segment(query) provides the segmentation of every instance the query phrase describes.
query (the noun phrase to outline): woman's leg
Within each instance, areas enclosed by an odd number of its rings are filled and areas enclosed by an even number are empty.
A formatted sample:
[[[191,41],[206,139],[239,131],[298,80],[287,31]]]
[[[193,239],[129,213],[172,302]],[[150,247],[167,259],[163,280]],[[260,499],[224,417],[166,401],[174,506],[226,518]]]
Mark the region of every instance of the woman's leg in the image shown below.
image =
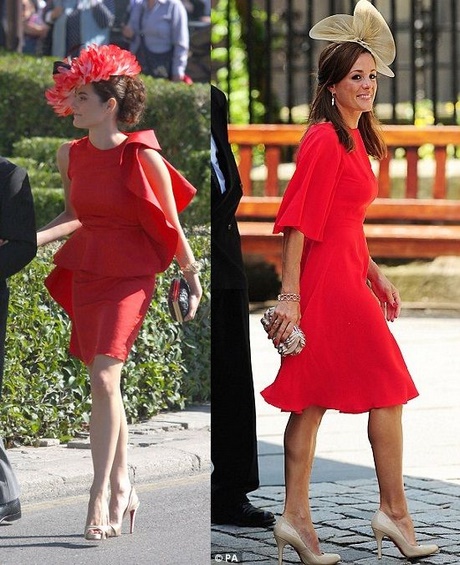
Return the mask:
[[[121,412],[120,407],[122,402],[120,387],[121,370],[123,364],[120,360],[98,354],[89,368],[91,387],[92,404],[90,426],[90,435],[94,477],[91,488],[88,509],[87,524],[106,525],[109,520],[107,504],[108,486],[120,438],[121,420]]]
[[[129,476],[127,455],[128,433],[128,429],[125,411],[122,401],[120,402],[120,428],[117,445],[110,476],[110,488],[111,494],[109,508],[110,523],[114,525],[121,524],[122,520],[123,514],[127,506],[131,487]]]
[[[309,487],[314,455],[315,451],[317,434],[325,409],[316,406],[305,409],[301,414],[291,414],[286,429],[284,438],[286,498],[283,515],[299,533],[309,548],[315,553],[320,554],[319,542],[311,520],[309,497]]]
[[[369,415],[368,432],[369,439],[372,447],[380,493],[380,508],[388,517],[394,521],[410,544],[416,544],[414,529],[408,510],[404,488],[403,475],[403,443],[402,420],[402,405],[390,407],[371,410]]]

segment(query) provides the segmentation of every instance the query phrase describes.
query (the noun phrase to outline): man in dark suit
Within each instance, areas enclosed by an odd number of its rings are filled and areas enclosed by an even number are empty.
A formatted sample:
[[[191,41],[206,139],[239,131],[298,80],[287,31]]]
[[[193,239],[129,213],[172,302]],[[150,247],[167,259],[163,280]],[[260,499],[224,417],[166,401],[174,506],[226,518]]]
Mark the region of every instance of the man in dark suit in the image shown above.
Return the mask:
[[[28,177],[26,171],[5,159],[0,157],[0,397],[4,365],[6,328],[9,294],[6,279],[20,270],[32,260],[36,253],[36,240],[35,219],[32,195]],[[16,478],[7,457],[1,438],[0,439],[0,523],[18,520],[21,516],[21,508],[19,498],[19,489]]]
[[[235,524],[241,526],[268,526],[274,522],[274,514],[254,507],[248,500],[247,493],[256,490],[259,485],[257,450],[255,405],[249,335],[249,309],[247,283],[242,257],[240,240],[235,215],[242,193],[242,187],[237,167],[228,140],[227,117],[227,103],[224,93],[211,85],[211,264],[211,321],[212,329],[211,352],[211,456],[213,467],[211,478],[211,521],[220,524]]]

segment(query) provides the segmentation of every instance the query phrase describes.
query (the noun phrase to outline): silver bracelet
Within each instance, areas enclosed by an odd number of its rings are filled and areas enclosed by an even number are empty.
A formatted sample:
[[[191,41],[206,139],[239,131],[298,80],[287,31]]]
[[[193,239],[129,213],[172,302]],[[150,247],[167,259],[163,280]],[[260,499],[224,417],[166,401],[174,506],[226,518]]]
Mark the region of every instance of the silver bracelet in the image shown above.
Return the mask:
[[[180,266],[180,270],[184,273],[189,272],[195,274],[199,273],[201,270],[201,262],[199,261],[195,261],[193,262],[188,264],[184,266]]]
[[[294,293],[282,293],[278,295],[278,301],[289,301],[300,302],[300,294]]]

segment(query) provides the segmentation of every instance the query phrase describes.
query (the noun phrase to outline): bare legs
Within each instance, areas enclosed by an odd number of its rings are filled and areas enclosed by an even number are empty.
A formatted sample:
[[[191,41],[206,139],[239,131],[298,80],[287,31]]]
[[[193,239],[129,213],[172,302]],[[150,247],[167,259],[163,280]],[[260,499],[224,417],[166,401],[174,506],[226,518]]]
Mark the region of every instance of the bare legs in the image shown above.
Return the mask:
[[[393,520],[410,544],[416,543],[412,521],[408,511],[406,498],[404,490],[402,465],[403,455],[402,406],[389,407],[371,410],[369,415],[368,434],[372,448],[380,493],[380,509]]]
[[[90,498],[88,509],[87,524],[104,525],[121,523],[121,517],[127,502],[129,493],[129,482],[127,462],[127,429],[126,418],[123,406],[120,387],[121,371],[123,363],[119,360],[103,355],[97,355],[89,369],[91,384],[92,405],[90,426],[91,448],[94,473],[94,477],[90,492]],[[110,517],[107,502],[109,482],[111,486],[112,496],[110,506]]]
[[[311,520],[309,497],[309,487],[317,434],[325,409],[318,407],[310,407],[299,414],[291,414],[286,429],[284,438],[286,497],[283,515],[299,533],[306,544],[313,552],[319,554],[320,552],[318,539]]]
[[[313,406],[305,410],[300,414],[291,414],[285,433],[285,467],[286,497],[284,515],[301,536],[303,540],[314,553],[320,553],[318,539],[312,523],[309,500],[309,486],[316,443],[317,434],[325,409]],[[368,435],[372,446],[380,493],[380,509],[388,515],[399,527],[409,543],[414,544],[415,538],[412,521],[408,512],[403,482],[402,467],[402,426],[401,422],[402,410],[401,406],[370,410],[369,416]]]

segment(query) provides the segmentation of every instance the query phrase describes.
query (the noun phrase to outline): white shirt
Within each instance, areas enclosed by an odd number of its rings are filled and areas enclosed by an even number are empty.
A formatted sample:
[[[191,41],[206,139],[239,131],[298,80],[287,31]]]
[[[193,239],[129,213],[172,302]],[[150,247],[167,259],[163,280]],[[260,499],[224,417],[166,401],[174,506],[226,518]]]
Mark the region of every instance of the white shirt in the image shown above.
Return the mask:
[[[226,192],[225,178],[219,165],[217,157],[217,147],[214,139],[211,134],[211,163],[213,167],[217,177],[220,187],[222,194]]]

